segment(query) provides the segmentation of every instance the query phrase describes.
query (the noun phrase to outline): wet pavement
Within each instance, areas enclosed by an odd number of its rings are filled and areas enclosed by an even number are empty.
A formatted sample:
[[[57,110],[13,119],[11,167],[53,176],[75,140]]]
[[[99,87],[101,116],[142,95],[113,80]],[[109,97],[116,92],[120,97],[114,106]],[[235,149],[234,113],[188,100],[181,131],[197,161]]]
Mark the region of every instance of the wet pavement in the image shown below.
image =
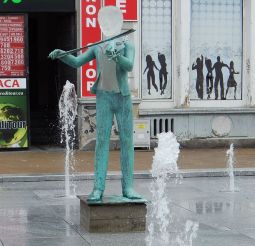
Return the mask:
[[[57,148],[42,146],[40,147],[33,147],[28,151],[0,151],[0,174],[60,174],[64,172],[64,168],[65,150],[62,148]],[[181,149],[178,165],[180,169],[197,169],[226,168],[226,154],[227,148],[220,148],[218,149]],[[75,157],[76,161],[75,166],[75,172],[93,172],[93,167],[94,151],[75,151]],[[236,166],[238,168],[255,168],[255,148],[237,148],[235,151],[237,161]],[[152,159],[154,154],[154,150],[135,150],[135,171],[147,171],[151,169]],[[119,171],[120,169],[119,159],[120,151],[110,151],[108,171]]]
[[[102,234],[89,234],[79,226],[79,200],[75,198],[64,198],[64,182],[50,181],[52,182],[8,182],[0,183],[0,245],[9,246],[90,246],[141,246],[145,245],[145,233]],[[171,200],[171,210],[174,216],[174,223],[168,229],[172,239],[183,233],[186,220],[200,223],[197,237],[193,242],[193,246],[255,246],[255,197],[254,193],[255,177],[250,177],[236,177],[236,184],[241,191],[233,193],[225,192],[228,184],[228,179],[223,177],[187,178],[183,179],[181,184],[168,183],[167,190],[168,196]],[[135,179],[136,190],[149,200],[151,196],[149,189],[150,179]],[[107,180],[105,195],[120,194],[120,180]],[[77,194],[88,194],[92,187],[92,180],[77,181]]]

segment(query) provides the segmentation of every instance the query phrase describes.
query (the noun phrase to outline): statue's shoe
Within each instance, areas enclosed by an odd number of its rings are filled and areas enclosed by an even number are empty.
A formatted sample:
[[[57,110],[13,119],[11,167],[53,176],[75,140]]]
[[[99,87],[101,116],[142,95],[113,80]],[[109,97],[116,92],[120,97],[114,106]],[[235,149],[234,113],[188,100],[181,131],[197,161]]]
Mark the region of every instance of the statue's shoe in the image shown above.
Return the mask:
[[[128,190],[124,190],[123,193],[123,197],[125,197],[129,199],[142,199],[142,196],[136,192],[132,189],[126,189]]]
[[[89,202],[96,201],[100,201],[102,200],[103,192],[104,191],[98,190],[94,189],[96,190],[93,190],[92,192],[88,197],[87,201],[91,201]]]

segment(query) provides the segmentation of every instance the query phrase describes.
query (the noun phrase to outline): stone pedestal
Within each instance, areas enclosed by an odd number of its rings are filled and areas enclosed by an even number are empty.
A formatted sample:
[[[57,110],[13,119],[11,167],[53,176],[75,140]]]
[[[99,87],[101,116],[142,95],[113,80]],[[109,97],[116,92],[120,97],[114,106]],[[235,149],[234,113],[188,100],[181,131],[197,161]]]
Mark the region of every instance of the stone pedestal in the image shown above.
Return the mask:
[[[145,231],[146,225],[146,200],[144,199],[131,200],[129,199],[117,196],[105,197],[101,201],[97,202],[87,202],[87,196],[77,196],[80,200],[80,221],[81,227],[85,228],[89,232],[100,233],[113,232],[111,233],[122,232],[132,232]]]

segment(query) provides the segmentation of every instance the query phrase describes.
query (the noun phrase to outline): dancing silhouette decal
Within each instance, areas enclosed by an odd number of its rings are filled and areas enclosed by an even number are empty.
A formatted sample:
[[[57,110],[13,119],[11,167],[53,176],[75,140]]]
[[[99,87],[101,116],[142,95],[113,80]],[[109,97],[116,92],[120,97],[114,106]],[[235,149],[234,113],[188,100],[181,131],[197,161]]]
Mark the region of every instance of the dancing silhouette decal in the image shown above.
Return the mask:
[[[156,83],[156,78],[154,70],[154,68],[159,72],[158,76],[159,80],[160,95],[161,95],[165,94],[165,90],[167,86],[167,78],[168,76],[166,59],[165,55],[159,52],[158,53],[158,59],[160,66],[160,70],[157,66],[151,55],[146,55],[146,63],[147,65],[143,73],[144,75],[147,70],[147,83],[148,95],[151,95],[151,83],[154,88],[157,93],[158,91],[158,86]]]
[[[212,59],[205,57],[205,61],[202,54],[201,57],[196,58],[196,63],[192,63],[192,70],[196,70],[197,74],[196,81],[196,87],[197,97],[202,100],[203,100],[204,77],[203,72],[204,62],[205,62],[205,66],[207,70],[206,79],[206,87],[207,99],[211,99],[211,96],[214,88],[214,99],[218,101],[219,95],[218,88],[220,84],[220,100],[233,99],[231,98],[227,98],[228,93],[230,88],[234,88],[234,100],[238,99],[236,95],[237,87],[237,83],[234,76],[235,74],[239,74],[239,72],[236,72],[234,68],[234,61],[230,61],[229,65],[225,64],[221,59],[220,56],[217,56],[217,60],[212,67]],[[223,68],[227,68],[229,71],[229,76],[227,82],[227,88],[225,94],[224,87],[224,77],[222,72]]]

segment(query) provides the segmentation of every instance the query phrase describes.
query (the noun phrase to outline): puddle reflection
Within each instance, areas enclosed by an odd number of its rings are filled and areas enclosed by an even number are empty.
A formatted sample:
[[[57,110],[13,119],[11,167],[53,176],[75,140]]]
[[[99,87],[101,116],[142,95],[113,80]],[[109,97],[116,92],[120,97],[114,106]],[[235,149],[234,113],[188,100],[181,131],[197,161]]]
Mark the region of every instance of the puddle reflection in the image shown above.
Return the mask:
[[[181,205],[187,209],[188,209],[201,215],[204,214],[210,214],[225,213],[232,214],[237,213],[243,211],[245,211],[247,208],[240,203],[233,202],[227,201],[186,201],[188,202],[183,202]]]

